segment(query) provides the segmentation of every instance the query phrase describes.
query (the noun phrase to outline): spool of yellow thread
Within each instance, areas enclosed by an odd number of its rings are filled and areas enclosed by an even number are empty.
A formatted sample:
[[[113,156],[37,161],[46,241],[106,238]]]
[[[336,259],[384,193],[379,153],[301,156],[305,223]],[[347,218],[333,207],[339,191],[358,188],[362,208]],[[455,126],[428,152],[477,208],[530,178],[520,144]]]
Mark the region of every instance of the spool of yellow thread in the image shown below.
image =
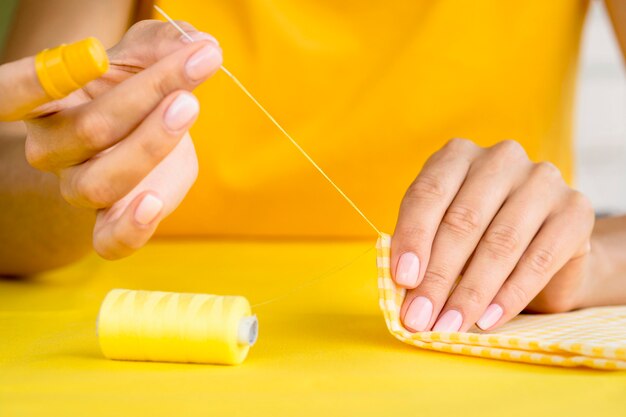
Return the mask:
[[[47,49],[36,55],[35,62],[37,76],[45,92],[53,99],[61,99],[73,91],[82,87],[89,82],[103,75],[109,69],[109,63],[105,48],[96,38],[91,37],[69,45],[64,44],[52,49]]]
[[[97,330],[100,346],[104,356],[110,359],[126,360],[224,364],[233,365],[243,363],[251,346],[255,343],[258,333],[258,323],[256,317],[251,314],[250,306],[246,298],[239,296],[221,296],[215,295],[115,289],[109,292],[102,303],[98,319]]]

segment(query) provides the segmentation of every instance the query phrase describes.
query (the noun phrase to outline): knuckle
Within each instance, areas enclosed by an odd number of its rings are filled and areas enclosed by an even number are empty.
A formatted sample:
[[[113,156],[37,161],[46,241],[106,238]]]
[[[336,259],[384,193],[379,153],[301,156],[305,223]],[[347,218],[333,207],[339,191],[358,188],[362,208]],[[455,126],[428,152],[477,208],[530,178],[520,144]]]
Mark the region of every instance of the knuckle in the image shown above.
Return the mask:
[[[63,199],[73,206],[77,206],[78,205],[73,192],[72,191],[71,180],[70,182],[65,176],[61,176],[60,181],[60,193]]]
[[[155,164],[161,161],[173,147],[173,141],[171,135],[158,135],[154,136],[150,135],[144,135],[138,143],[139,150],[145,158]]]
[[[96,180],[86,173],[82,175],[76,175],[73,184],[74,193],[79,201],[86,203],[86,205],[96,208],[104,208],[113,204],[116,200],[113,190],[105,181]]]
[[[518,142],[514,140],[503,140],[492,146],[491,150],[497,153],[501,156],[509,158],[517,159],[522,158],[527,158],[527,155],[522,145]]]
[[[169,95],[176,88],[175,83],[180,79],[179,75],[172,76],[174,74],[178,74],[181,72],[175,68],[171,71],[152,72],[146,81],[146,85],[149,90],[154,92],[157,96],[163,98]]]
[[[541,276],[547,275],[550,271],[554,263],[555,258],[553,253],[550,249],[544,248],[537,248],[526,254],[522,257],[521,262],[531,271],[535,274]]]
[[[595,214],[593,206],[589,198],[581,192],[576,190],[572,190],[569,197],[568,202],[569,206],[577,212],[581,214],[586,217],[595,217]]]
[[[508,299],[508,303],[513,306],[519,306],[523,309],[531,300],[530,296],[525,289],[513,280],[510,281],[506,282],[505,286],[506,294],[506,298]]]
[[[123,252],[135,251],[139,249],[144,245],[145,241],[141,237],[136,235],[121,227],[121,223],[117,223],[113,228],[111,234],[111,238],[113,242],[113,245]]]
[[[451,280],[449,271],[445,267],[441,266],[429,266],[426,271],[424,277],[423,283],[420,285],[423,287],[427,287],[434,292],[439,294],[448,293],[450,286],[450,282]]]
[[[410,200],[428,200],[426,201],[438,200],[444,197],[446,192],[444,185],[441,180],[434,176],[429,174],[420,174],[409,187],[405,195],[405,199]]]
[[[159,20],[156,30],[157,37],[165,39],[179,39],[182,35],[173,25],[168,22],[160,22]],[[188,28],[184,26],[188,24],[185,22],[183,26],[182,26],[185,31]],[[176,23],[180,25],[182,22],[177,20]]]
[[[397,227],[395,231],[393,236],[392,243],[398,244],[399,243],[403,246],[410,247],[414,248],[418,246],[418,242],[422,241],[425,236],[429,236],[430,232],[421,225],[412,224],[408,224]]]
[[[430,156],[424,166],[425,168],[434,164],[456,164],[461,163],[469,165],[479,147],[470,140],[457,138],[452,138],[442,148]]]
[[[553,181],[562,181],[561,171],[552,163],[547,161],[542,161],[534,164],[533,169],[533,173],[537,176],[544,180]]]
[[[457,153],[458,152],[463,152],[477,146],[473,142],[467,139],[461,138],[452,138],[444,145],[443,149]]]
[[[47,163],[47,154],[43,148],[34,140],[31,137],[27,136],[25,143],[25,156],[27,161],[29,165],[36,169],[43,171],[47,171],[49,167]]]
[[[74,124],[75,134],[78,139],[85,148],[90,151],[99,151],[107,147],[110,143],[111,131],[111,127],[106,119],[101,113],[93,111],[88,111],[83,113],[75,120]]]
[[[476,166],[482,170],[484,175],[492,176],[496,175],[500,175],[504,172],[508,172],[513,168],[528,163],[528,158],[523,148],[518,142],[511,140],[505,140],[498,143],[489,148],[479,159]]]
[[[487,231],[483,243],[485,250],[495,258],[508,258],[520,247],[521,237],[519,231],[515,227],[504,224],[496,224]]]
[[[478,305],[483,304],[486,298],[484,292],[477,288],[470,286],[465,285],[461,282],[454,290],[455,294],[455,299],[457,296],[459,301],[464,305],[470,304],[471,305]]]
[[[119,254],[110,247],[108,243],[103,243],[94,238],[93,243],[93,247],[96,253],[102,258],[106,260],[116,260],[122,256]]]
[[[159,26],[163,26],[164,22],[162,22],[155,20],[142,20],[135,23],[129,28],[128,32],[134,33],[135,32],[143,32]]]
[[[471,235],[479,229],[481,222],[481,217],[479,211],[469,206],[460,204],[457,204],[450,207],[442,219],[442,226],[444,226],[455,234],[462,237],[466,237]]]

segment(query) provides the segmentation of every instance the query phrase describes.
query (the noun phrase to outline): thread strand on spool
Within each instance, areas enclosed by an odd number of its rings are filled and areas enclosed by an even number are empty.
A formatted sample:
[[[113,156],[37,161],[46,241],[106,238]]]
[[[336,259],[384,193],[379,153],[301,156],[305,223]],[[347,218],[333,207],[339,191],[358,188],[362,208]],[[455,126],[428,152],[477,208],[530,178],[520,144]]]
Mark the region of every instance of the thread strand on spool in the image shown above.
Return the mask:
[[[239,296],[224,296],[201,294],[115,289],[109,292],[102,303],[97,323],[97,335],[103,355],[110,359],[124,360],[222,364],[233,365],[243,363],[251,346],[256,342],[258,331],[257,317],[251,314],[250,305],[246,298]]]

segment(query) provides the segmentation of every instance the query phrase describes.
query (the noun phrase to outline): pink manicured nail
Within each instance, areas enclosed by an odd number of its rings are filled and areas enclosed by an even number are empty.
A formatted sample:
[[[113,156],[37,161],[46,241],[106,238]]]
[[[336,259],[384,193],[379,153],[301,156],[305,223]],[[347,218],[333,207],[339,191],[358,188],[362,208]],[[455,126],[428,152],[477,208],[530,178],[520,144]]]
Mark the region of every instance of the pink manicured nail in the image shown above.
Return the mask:
[[[188,59],[185,65],[185,70],[187,75],[191,80],[196,81],[206,78],[213,74],[218,69],[221,62],[221,54],[217,47],[208,45],[196,52]]]
[[[479,328],[483,330],[486,330],[493,326],[503,315],[503,309],[497,304],[491,304],[485,311],[480,319],[476,323]]]
[[[199,111],[199,105],[194,96],[189,93],[181,93],[170,105],[164,115],[164,122],[169,129],[176,131],[184,128],[196,117]]]
[[[411,331],[424,331],[428,325],[432,316],[433,306],[429,299],[420,296],[413,300],[410,305],[405,316],[404,323]]]
[[[139,224],[146,225],[154,221],[161,211],[163,207],[163,202],[155,196],[148,194],[143,199],[138,206],[135,211],[135,219]]]
[[[463,318],[460,312],[453,310],[449,310],[441,316],[435,325],[433,329],[434,331],[445,332],[457,332],[460,328],[463,322]]]
[[[399,260],[396,272],[396,283],[408,288],[414,288],[417,284],[420,266],[419,258],[413,253],[409,252],[402,254]]]

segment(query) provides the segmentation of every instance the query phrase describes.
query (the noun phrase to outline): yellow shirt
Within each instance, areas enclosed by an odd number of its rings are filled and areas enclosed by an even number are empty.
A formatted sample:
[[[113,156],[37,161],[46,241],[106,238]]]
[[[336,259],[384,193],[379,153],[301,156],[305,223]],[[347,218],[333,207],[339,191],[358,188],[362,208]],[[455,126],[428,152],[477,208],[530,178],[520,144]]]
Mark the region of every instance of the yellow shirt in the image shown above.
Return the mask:
[[[507,138],[521,142],[533,160],[549,160],[558,166],[567,180],[572,178],[572,103],[580,36],[587,2],[567,0],[528,0],[523,2],[462,0],[352,1],[318,0],[195,1],[164,0],[156,2],[176,19],[185,20],[217,37],[224,51],[224,66],[235,74],[381,230],[392,231],[402,195],[427,158],[453,136],[471,139],[485,147]],[[201,115],[192,131],[200,162],[200,177],[181,206],[160,226],[160,235],[181,235],[374,237],[370,228],[221,71],[196,91],[201,103]]]

